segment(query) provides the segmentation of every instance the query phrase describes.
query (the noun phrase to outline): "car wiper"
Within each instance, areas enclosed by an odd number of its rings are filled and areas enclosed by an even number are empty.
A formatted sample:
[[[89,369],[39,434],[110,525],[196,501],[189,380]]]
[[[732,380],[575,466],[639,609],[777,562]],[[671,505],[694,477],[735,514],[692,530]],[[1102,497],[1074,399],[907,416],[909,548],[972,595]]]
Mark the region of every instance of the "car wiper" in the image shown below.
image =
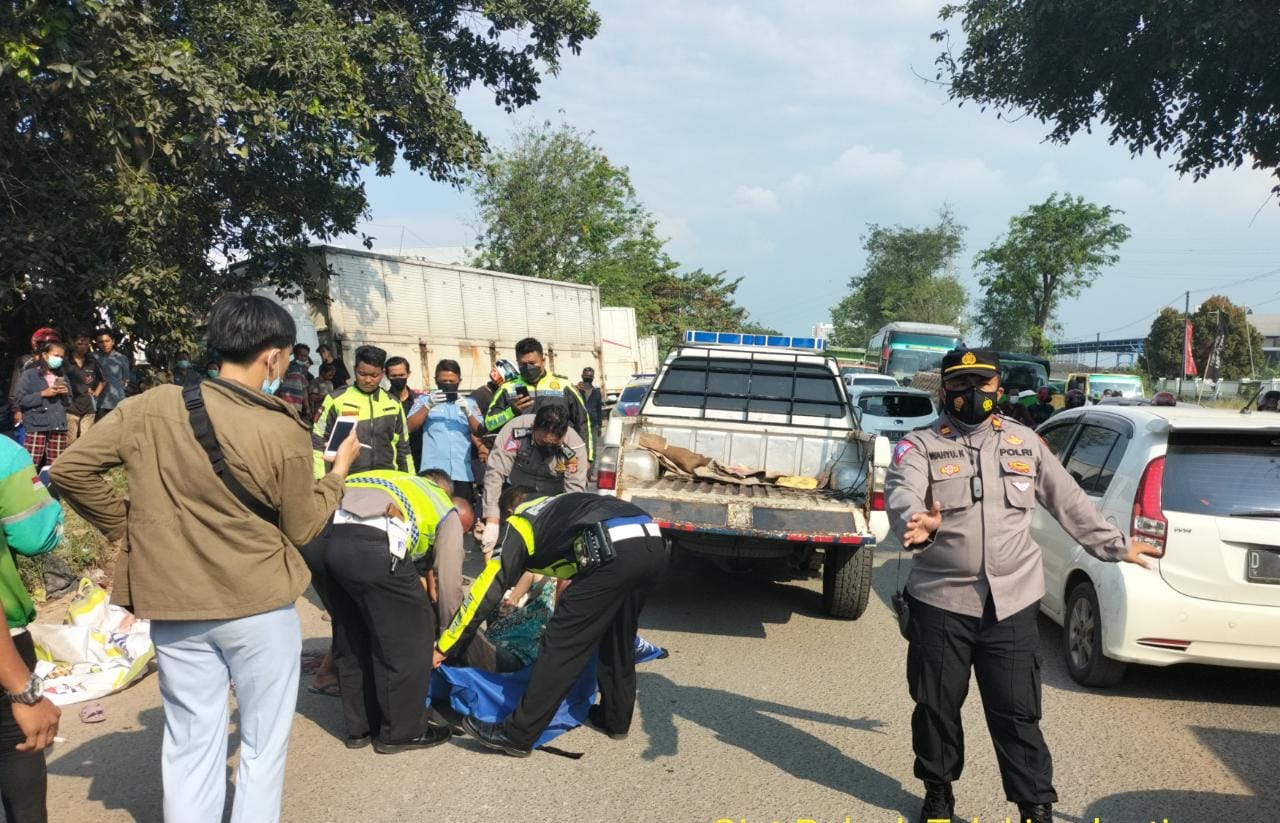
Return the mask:
[[[1230,513],[1230,517],[1280,517],[1280,509],[1260,509],[1258,510],[1251,510],[1239,511]]]

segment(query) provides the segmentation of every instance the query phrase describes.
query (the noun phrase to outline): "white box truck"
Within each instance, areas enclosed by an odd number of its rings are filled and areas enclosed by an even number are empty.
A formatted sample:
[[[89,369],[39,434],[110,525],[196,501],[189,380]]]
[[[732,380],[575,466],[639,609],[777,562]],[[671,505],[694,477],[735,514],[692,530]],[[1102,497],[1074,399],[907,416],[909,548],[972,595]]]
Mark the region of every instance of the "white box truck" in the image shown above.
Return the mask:
[[[550,371],[576,381],[583,367],[590,366],[602,373],[599,291],[594,287],[331,246],[315,246],[312,265],[331,269],[326,305],[310,304],[300,298],[281,300],[272,287],[258,291],[281,301],[298,322],[298,339],[314,348],[320,343],[329,343],[352,369],[352,354],[359,345],[372,344],[411,362],[411,388],[430,388],[436,362],[446,358],[460,362],[464,387],[472,388],[483,384],[495,359],[515,359],[515,341],[531,335],[542,342]]]

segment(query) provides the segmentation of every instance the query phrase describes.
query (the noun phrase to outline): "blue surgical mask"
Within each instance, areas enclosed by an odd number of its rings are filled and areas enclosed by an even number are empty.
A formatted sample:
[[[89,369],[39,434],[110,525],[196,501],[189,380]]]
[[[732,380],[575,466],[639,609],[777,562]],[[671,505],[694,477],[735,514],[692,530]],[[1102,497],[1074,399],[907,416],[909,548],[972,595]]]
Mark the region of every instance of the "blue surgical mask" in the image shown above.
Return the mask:
[[[179,368],[190,368],[192,364],[190,360],[178,360],[175,365]]]
[[[268,376],[263,380],[262,387],[262,391],[266,394],[273,395],[279,387],[282,381],[280,377],[270,378],[270,374],[274,369],[274,362],[268,361]]]
[[[60,368],[63,364],[63,358],[59,356],[48,356],[46,359],[46,363],[49,368],[55,370]]]

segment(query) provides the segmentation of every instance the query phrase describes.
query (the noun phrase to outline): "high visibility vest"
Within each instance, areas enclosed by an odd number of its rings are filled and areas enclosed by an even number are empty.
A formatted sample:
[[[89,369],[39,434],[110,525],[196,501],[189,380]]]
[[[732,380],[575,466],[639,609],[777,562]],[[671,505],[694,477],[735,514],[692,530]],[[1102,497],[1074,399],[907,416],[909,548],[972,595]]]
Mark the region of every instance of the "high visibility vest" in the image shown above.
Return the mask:
[[[375,470],[348,476],[344,485],[349,488],[382,488],[394,497],[399,508],[406,515],[409,534],[407,547],[410,558],[417,559],[428,553],[433,548],[437,528],[441,520],[454,508],[452,500],[446,492],[430,479],[392,470]]]

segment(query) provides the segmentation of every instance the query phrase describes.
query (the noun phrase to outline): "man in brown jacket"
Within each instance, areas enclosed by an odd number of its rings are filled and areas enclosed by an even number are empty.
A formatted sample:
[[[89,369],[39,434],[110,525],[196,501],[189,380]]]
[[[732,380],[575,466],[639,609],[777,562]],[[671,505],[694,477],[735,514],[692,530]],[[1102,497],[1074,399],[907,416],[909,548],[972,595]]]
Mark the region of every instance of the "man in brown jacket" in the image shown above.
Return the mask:
[[[319,535],[341,499],[344,478],[361,447],[354,433],[338,449],[332,472],[315,481],[308,427],[287,404],[271,395],[284,373],[295,337],[295,323],[284,309],[265,297],[229,295],[216,302],[209,317],[209,342],[222,358],[221,375],[187,390],[175,385],[161,386],[122,403],[67,451],[52,472],[53,482],[66,501],[111,540],[124,539],[113,589],[115,601],[152,622],[165,716],[162,768],[166,820],[220,821],[224,812],[228,687],[235,680],[241,741],[232,822],[257,823],[279,819],[287,747],[296,700],[302,632],[293,605],[310,580],[296,547]],[[122,466],[129,487],[129,502],[114,493],[102,474]]]

